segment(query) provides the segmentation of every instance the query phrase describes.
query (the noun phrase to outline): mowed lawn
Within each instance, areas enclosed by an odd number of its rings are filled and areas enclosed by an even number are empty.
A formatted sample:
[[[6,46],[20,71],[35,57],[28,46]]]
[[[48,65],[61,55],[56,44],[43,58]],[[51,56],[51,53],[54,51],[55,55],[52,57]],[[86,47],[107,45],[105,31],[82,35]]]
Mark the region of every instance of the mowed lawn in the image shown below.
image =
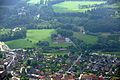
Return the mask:
[[[5,42],[9,47],[13,49],[24,48],[28,48],[29,47],[30,48],[35,47],[34,43],[31,42],[26,40],[27,39],[17,39],[19,40],[14,40],[6,42]]]
[[[83,41],[87,44],[93,44],[97,43],[98,39],[98,37],[90,35],[79,33],[81,32],[76,32],[74,33],[74,37],[75,37]]]
[[[99,4],[107,3],[104,1],[66,1],[64,2],[63,2],[53,5],[53,8],[55,12],[63,13],[70,12],[84,12],[88,10],[90,10],[96,8],[96,7],[80,8],[78,7],[80,6],[84,6],[82,5],[87,6],[91,5],[90,6],[92,5]]]
[[[34,43],[38,42],[39,41],[47,41],[51,39],[51,34],[56,32],[55,31],[54,29],[44,29],[42,30],[28,30],[27,33],[27,38],[25,39],[28,39]]]
[[[24,39],[19,39],[6,42],[7,45],[11,48],[26,48],[30,47],[28,48],[36,47],[36,43],[39,41],[48,41],[49,42],[51,47],[57,47],[55,46],[62,47],[66,47],[70,45],[72,45],[67,43],[56,44],[53,42],[52,42],[51,38],[51,34],[54,33],[55,33],[57,32],[53,29],[43,29],[41,30],[27,30],[27,37]]]

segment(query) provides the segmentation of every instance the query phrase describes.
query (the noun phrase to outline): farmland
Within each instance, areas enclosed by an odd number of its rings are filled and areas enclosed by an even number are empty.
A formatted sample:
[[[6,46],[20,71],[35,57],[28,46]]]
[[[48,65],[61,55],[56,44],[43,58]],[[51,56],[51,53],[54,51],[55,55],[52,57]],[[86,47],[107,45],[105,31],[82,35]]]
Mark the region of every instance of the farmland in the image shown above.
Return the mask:
[[[42,30],[27,30],[27,37],[24,39],[19,39],[6,42],[7,45],[11,48],[22,48],[33,47],[37,46],[35,44],[39,41],[48,41],[49,42],[51,47],[59,46],[57,47],[61,46],[59,47],[65,47],[70,45],[65,43],[57,44],[53,43],[51,39],[51,34],[57,32],[53,29],[44,29]]]
[[[94,5],[106,3],[105,1],[66,1],[64,2],[63,2],[53,5],[53,8],[55,12],[63,13],[70,12],[83,12],[94,9],[95,8],[97,7],[95,6]],[[85,6],[87,7],[82,7]],[[89,7],[88,8],[88,6],[89,6]]]

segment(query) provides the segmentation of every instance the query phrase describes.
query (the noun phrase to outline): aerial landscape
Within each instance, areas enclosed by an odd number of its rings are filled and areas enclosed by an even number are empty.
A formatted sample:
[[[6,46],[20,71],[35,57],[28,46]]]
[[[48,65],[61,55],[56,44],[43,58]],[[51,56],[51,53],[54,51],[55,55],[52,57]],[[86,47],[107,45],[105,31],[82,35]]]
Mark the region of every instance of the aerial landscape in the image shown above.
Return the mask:
[[[120,80],[120,0],[0,0],[0,80]]]

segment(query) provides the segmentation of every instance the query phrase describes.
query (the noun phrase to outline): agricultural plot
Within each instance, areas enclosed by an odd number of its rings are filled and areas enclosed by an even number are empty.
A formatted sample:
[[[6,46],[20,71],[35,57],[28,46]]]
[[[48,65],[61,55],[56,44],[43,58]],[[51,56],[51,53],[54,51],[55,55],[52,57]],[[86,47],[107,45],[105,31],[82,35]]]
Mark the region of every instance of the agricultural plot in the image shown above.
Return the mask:
[[[7,45],[11,48],[25,48],[32,47],[36,47],[36,45],[35,44],[39,41],[48,41],[49,42],[51,47],[57,47],[55,46],[60,47],[66,47],[70,45],[67,43],[56,44],[53,42],[52,42],[51,38],[51,34],[57,32],[53,29],[44,29],[42,30],[28,30],[27,33],[27,37],[24,39],[20,39],[6,42]]]
[[[56,12],[60,13],[73,12],[83,12],[94,9],[94,8],[98,8],[94,5],[97,5],[107,3],[104,1],[66,1],[64,2],[63,2],[53,5],[53,10]]]
[[[83,34],[79,32],[75,32],[74,34],[74,38],[75,37],[83,41],[88,44],[96,44],[98,40],[99,39],[95,36]]]

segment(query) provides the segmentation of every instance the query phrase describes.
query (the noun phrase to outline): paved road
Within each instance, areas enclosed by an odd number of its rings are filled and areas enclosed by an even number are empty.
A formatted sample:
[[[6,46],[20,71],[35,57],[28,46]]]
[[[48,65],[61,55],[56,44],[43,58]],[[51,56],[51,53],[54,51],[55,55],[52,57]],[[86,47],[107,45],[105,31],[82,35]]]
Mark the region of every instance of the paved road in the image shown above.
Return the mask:
[[[77,62],[81,59],[82,55],[82,54],[77,58],[78,59],[74,61],[73,65],[71,65],[71,66],[68,70],[67,72],[69,72]]]
[[[69,72],[77,62],[81,59],[82,55],[81,53],[79,57],[78,55],[77,61],[76,59],[68,70],[67,72]],[[78,49],[75,43],[71,40],[72,45],[77,49]]]

